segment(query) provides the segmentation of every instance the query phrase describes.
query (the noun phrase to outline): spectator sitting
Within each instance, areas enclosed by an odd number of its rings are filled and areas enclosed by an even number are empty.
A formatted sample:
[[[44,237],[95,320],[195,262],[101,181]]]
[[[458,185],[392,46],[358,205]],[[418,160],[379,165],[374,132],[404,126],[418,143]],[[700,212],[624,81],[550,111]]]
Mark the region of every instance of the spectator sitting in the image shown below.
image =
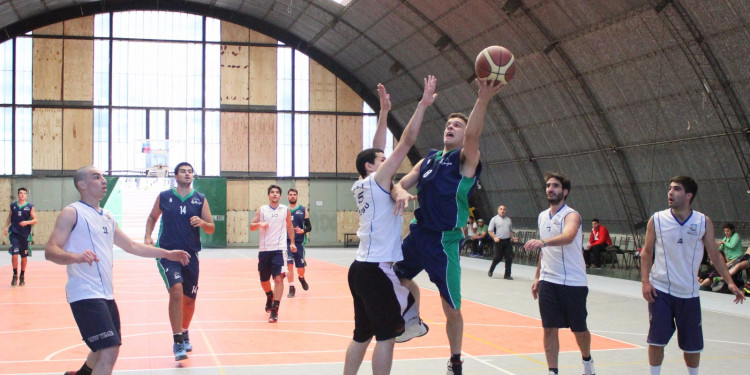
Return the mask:
[[[487,233],[488,229],[487,225],[485,225],[483,219],[479,218],[477,221],[477,226],[475,235],[472,237],[473,245],[473,252],[472,257],[483,257],[482,250],[483,241],[489,238]]]
[[[729,262],[728,266],[730,275],[735,279],[739,279],[739,273],[744,270],[750,269],[750,247],[748,247],[744,254],[737,258],[733,262]]]
[[[704,271],[700,271],[698,275],[698,281],[700,286],[700,290],[711,291],[711,287],[715,277],[720,277],[720,276],[713,265],[709,259],[708,263],[708,268]],[[724,253],[720,251],[721,259],[726,263],[726,257]],[[704,249],[704,258],[707,258],[706,253]]]
[[[584,250],[584,259],[587,268],[592,267],[592,259],[593,261],[593,269],[600,269],[602,266],[601,257],[601,253],[606,251],[607,246],[613,244],[608,231],[602,224],[601,226],[598,218],[594,218],[592,221],[592,228],[589,240],[589,243]]]
[[[473,216],[469,216],[467,224],[462,230],[464,237],[460,242],[459,249],[462,249],[467,242],[473,249],[473,243],[472,238],[475,236],[476,232],[477,225]],[[474,252],[472,249],[472,255]]]
[[[731,223],[726,223],[723,228],[725,236],[722,240],[718,242],[718,249],[724,253],[727,261],[727,265],[736,259],[743,255],[742,246],[741,241],[739,235],[735,231],[735,226]]]

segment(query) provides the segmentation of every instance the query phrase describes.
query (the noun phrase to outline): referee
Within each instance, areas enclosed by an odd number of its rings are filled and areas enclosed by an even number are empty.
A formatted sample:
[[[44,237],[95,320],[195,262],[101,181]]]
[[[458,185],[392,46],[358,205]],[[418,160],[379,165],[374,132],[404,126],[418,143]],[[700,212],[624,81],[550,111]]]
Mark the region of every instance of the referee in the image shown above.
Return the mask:
[[[491,220],[488,227],[488,232],[494,242],[494,249],[495,255],[487,275],[492,278],[496,265],[505,257],[505,270],[504,279],[509,280],[513,280],[511,276],[511,270],[513,259],[513,250],[511,242],[512,239],[516,240],[513,232],[511,219],[506,216],[507,209],[503,204],[497,208],[498,215],[494,216]]]

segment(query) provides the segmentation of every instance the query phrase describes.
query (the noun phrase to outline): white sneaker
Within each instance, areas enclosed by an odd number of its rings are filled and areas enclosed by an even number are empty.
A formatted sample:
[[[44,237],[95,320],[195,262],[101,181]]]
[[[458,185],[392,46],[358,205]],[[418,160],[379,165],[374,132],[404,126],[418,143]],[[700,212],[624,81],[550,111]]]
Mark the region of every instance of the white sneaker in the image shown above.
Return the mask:
[[[591,360],[587,361],[582,361],[584,370],[584,374],[582,375],[595,375],[595,371],[593,357]]]
[[[420,319],[418,319],[418,322],[407,327],[404,333],[394,339],[398,343],[403,343],[408,341],[416,337],[420,337],[426,335],[430,328]]]

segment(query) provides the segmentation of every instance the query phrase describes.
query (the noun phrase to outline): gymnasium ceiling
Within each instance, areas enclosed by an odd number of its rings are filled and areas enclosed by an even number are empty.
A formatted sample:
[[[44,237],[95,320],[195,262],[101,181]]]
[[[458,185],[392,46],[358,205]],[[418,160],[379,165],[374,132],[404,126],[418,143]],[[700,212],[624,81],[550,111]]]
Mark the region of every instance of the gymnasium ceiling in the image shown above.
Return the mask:
[[[517,227],[535,227],[537,213],[546,207],[542,177],[544,171],[563,171],[574,184],[568,203],[582,213],[586,229],[590,218],[597,217],[620,233],[642,225],[653,211],[665,209],[667,180],[675,174],[688,174],[697,180],[700,188],[693,207],[709,214],[718,224],[733,220],[745,234],[750,230],[750,130],[747,119],[750,112],[750,2],[743,0],[354,0],[345,7],[328,0],[188,0],[172,1],[0,0],[0,24],[2,40],[57,21],[101,12],[137,9],[175,10],[210,16],[245,25],[300,49],[331,70],[358,92],[374,108],[378,108],[376,86],[381,81],[391,94],[393,106],[389,127],[397,136],[408,121],[422,92],[422,76],[437,75],[439,98],[426,115],[426,122],[411,157],[422,155],[430,148],[442,148],[442,133],[446,114],[457,111],[470,112],[478,89],[472,82],[474,58],[483,47],[499,43],[515,53],[517,76],[490,104],[480,148],[484,167],[476,203],[485,219],[492,216],[498,203],[507,205]]]

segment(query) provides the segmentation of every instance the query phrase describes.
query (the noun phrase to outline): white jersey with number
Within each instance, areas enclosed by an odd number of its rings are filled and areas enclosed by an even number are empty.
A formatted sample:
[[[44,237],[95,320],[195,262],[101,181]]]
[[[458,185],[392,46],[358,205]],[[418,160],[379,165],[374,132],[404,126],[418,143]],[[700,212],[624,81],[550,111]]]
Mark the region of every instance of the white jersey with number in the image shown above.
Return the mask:
[[[403,254],[401,248],[401,238],[402,216],[394,214],[395,203],[391,197],[390,192],[381,187],[375,180],[375,172],[367,177],[354,183],[351,189],[357,205],[360,225],[357,234],[360,241],[356,257],[356,261],[369,262],[396,262],[403,259]]]
[[[103,209],[98,210],[80,201],[68,205],[76,210],[76,222],[67,240],[62,248],[66,251],[72,253],[81,253],[86,250],[90,250],[95,253],[99,261],[91,264],[85,263],[71,264],[67,265],[68,281],[66,285],[66,295],[69,303],[81,300],[99,298],[113,300],[113,256],[114,234],[116,227],[116,222],[110,212]]]
[[[287,231],[286,222],[288,214],[288,207],[280,203],[275,209],[268,205],[263,205],[260,209],[260,221],[269,223],[268,228],[260,230],[259,251],[264,251],[287,250],[287,239],[288,235]]]
[[[572,243],[560,246],[548,246],[541,249],[541,257],[540,280],[567,286],[587,286],[586,270],[582,252],[582,231],[580,223]],[[579,213],[565,204],[554,215],[550,215],[550,209],[543,211],[538,218],[539,236],[543,240],[562,234],[565,224],[565,220],[572,215],[580,217]]]
[[[706,215],[694,210],[684,222],[680,222],[672,213],[670,208],[656,213],[652,216],[655,232],[654,262],[650,272],[649,279],[654,288],[679,298],[690,298],[699,296],[699,285],[697,281],[697,276],[703,256],[704,251],[703,238],[705,234],[706,222]]]

